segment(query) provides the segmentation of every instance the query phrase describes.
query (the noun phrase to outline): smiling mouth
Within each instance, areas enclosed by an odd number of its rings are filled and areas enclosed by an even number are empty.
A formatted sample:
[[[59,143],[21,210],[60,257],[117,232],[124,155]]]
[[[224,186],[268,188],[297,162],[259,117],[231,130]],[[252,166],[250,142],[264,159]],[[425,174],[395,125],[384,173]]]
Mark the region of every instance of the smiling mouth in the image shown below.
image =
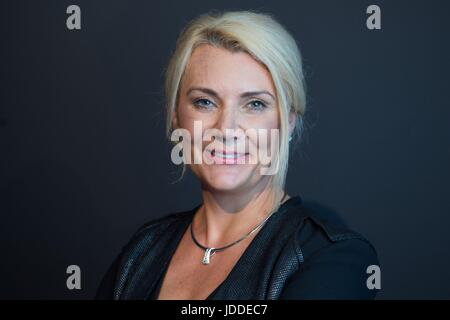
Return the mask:
[[[243,164],[245,160],[249,154],[250,153],[235,152],[231,151],[227,152],[225,150],[221,149],[220,151],[215,149],[211,149],[213,150],[208,150],[212,159],[213,159],[216,164],[228,165]]]
[[[213,157],[226,159],[233,159],[240,158],[240,157],[248,155],[249,153],[228,152],[218,151],[217,152],[214,148],[211,152],[211,154]]]

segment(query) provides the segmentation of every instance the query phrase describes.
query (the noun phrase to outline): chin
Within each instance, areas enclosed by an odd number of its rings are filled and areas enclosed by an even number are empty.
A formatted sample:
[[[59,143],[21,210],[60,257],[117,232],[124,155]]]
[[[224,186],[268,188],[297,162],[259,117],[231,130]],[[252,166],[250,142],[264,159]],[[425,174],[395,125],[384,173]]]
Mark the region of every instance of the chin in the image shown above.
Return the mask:
[[[251,171],[247,170],[227,170],[224,168],[220,168],[220,169],[207,172],[204,176],[207,184],[213,189],[219,191],[229,191],[238,190],[242,188],[249,180],[251,175]]]
[[[230,192],[238,190],[244,184],[238,183],[235,181],[221,181],[223,180],[219,181],[208,182],[209,186],[214,190],[220,192]]]

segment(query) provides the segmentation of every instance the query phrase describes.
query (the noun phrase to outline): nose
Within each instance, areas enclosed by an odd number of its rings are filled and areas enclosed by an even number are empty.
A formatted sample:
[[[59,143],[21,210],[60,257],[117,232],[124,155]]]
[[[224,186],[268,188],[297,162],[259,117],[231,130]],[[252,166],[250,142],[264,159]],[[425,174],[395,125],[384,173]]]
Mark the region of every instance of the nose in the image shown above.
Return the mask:
[[[222,136],[217,138],[222,141],[223,144],[232,144],[238,140],[240,135],[240,129],[238,124],[239,120],[238,118],[238,114],[235,108],[231,104],[223,107],[217,119],[216,128],[220,130]]]

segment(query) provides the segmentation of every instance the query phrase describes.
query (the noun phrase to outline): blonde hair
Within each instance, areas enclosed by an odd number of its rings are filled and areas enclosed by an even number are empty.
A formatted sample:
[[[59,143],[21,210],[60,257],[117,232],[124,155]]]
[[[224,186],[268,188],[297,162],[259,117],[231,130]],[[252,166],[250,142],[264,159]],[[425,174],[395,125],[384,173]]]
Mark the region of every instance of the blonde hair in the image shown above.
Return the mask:
[[[175,50],[166,69],[166,82],[167,134],[169,141],[172,129],[172,121],[178,102],[181,81],[188,62],[195,48],[203,44],[207,44],[236,52],[241,51],[249,54],[267,68],[271,75],[276,89],[280,119],[280,141],[278,170],[271,180],[276,193],[272,209],[278,210],[286,178],[289,156],[289,111],[297,113],[297,122],[292,137],[294,142],[300,138],[303,130],[303,118],[306,107],[306,91],[300,51],[294,38],[287,32],[285,28],[269,15],[248,11],[232,11],[221,13],[208,13],[200,16],[193,20],[184,28],[177,41]],[[183,175],[186,166],[183,166]]]

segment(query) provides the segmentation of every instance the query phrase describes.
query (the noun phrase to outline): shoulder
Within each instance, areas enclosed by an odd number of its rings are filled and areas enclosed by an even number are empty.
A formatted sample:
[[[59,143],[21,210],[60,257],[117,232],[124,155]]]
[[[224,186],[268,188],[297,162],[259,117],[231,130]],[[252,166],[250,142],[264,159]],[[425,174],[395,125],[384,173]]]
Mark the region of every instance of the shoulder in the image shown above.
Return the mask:
[[[123,248],[123,250],[128,250],[135,246],[139,243],[144,241],[148,242],[152,239],[156,239],[160,235],[164,234],[169,230],[174,230],[176,227],[181,225],[190,219],[197,208],[196,206],[194,209],[185,211],[174,212],[170,213],[158,218],[152,219],[146,222],[139,226],[131,236],[129,240]]]
[[[158,218],[153,219],[146,222],[139,226],[135,232],[134,231],[133,237],[136,237],[148,232],[150,232],[176,224],[191,216],[194,210],[190,210],[186,211],[183,211],[170,213]]]
[[[376,254],[376,250],[372,243],[363,235],[357,231],[352,229],[342,217],[335,211],[327,207],[309,204],[304,204],[300,209],[302,212],[303,222],[299,226],[296,233],[296,238],[297,244],[302,250],[305,260],[318,251],[334,244],[342,245],[342,243],[351,244],[357,247],[361,246],[366,248],[371,253]]]
[[[334,211],[324,207],[304,205],[300,208],[303,222],[298,225],[295,235],[295,246],[300,264],[299,269],[292,275],[285,288],[282,297],[287,299],[292,298],[331,298],[335,299],[342,298],[373,298],[377,290],[369,290],[366,283],[368,276],[368,267],[379,264],[378,255],[372,243],[360,233],[351,229],[343,219]]]
[[[170,239],[171,233],[166,232],[169,230],[176,230],[177,226],[181,226],[190,216],[194,210],[185,211],[170,213],[164,216],[147,221],[137,228],[131,235],[126,243],[124,244],[104,275],[97,290],[96,299],[116,299],[114,294],[121,283],[121,279],[123,280],[127,276],[132,264],[138,264],[144,255],[148,252],[148,248],[155,248],[154,244],[164,235]]]

